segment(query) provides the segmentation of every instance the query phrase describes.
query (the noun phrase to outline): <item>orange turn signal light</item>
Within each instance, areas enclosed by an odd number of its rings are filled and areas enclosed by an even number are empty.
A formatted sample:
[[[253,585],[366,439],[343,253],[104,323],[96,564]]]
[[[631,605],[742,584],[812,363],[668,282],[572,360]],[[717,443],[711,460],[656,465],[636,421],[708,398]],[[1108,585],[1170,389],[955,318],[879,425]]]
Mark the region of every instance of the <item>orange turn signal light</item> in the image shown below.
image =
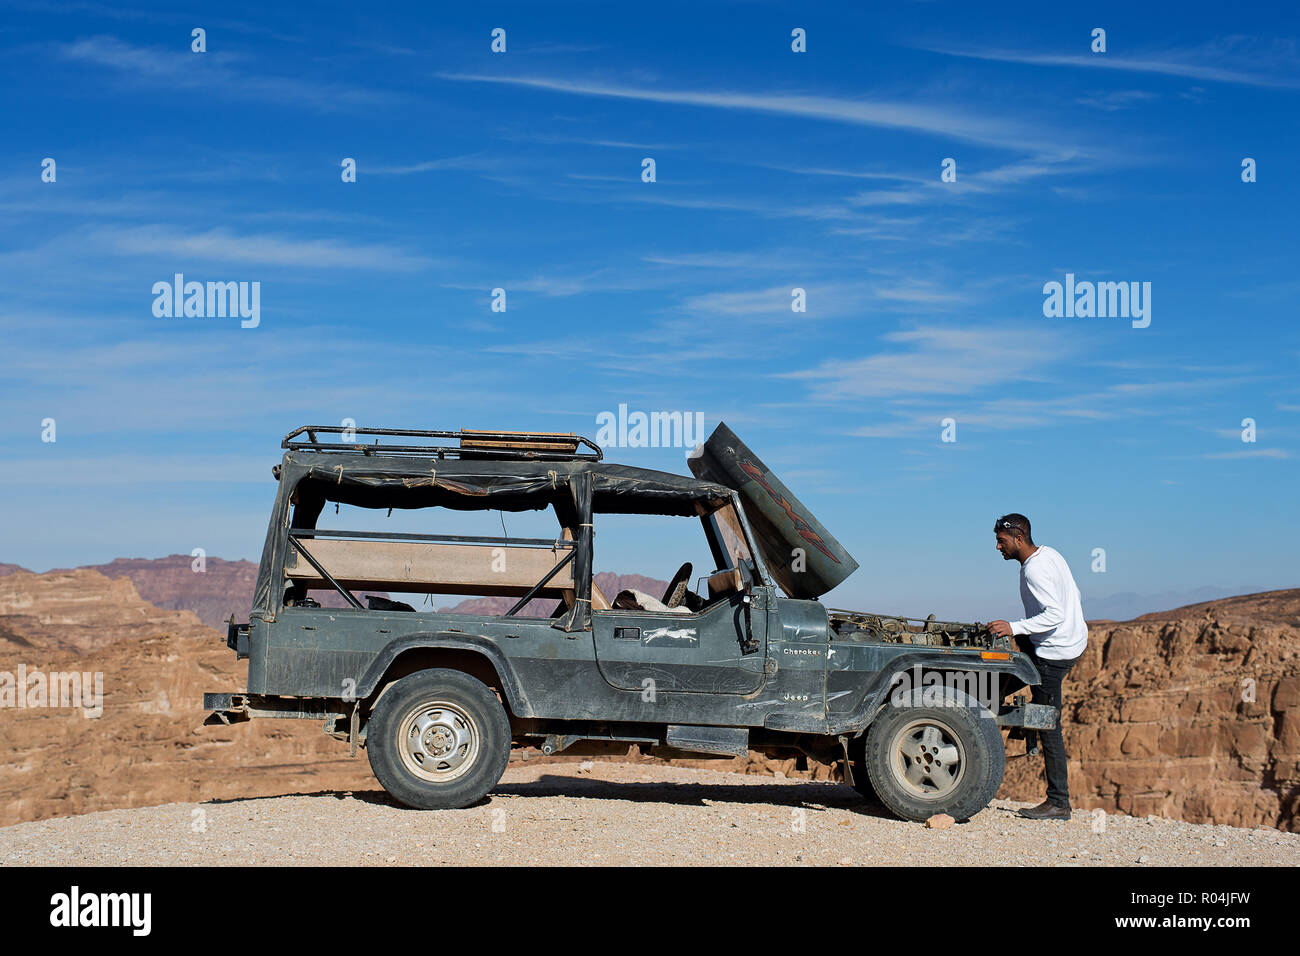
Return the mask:
[[[1007,652],[981,651],[981,658],[985,660],[1009,660],[1011,655]]]

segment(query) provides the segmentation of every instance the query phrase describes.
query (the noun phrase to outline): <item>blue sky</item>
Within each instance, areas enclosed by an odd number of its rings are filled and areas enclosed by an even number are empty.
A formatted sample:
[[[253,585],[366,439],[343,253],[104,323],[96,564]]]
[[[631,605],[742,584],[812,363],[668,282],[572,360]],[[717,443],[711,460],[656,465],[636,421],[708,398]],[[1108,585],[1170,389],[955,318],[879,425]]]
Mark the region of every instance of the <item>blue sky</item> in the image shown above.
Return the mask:
[[[406,5],[134,5],[24,1],[0,5],[0,74],[8,94],[0,126],[0,408],[4,560],[37,569],[205,549],[210,556],[257,559],[274,487],[269,472],[283,434],[303,422],[570,430],[593,436],[601,410],[684,410],[732,425],[849,548],[863,568],[829,597],[832,604],[980,619],[1018,613],[1015,573],[992,551],[991,519],[1017,509],[1070,561],[1085,597],[1244,588],[1296,586],[1300,433],[1296,167],[1300,69],[1295,14],[1103,4],[1064,10],[1033,3],[986,13],[921,2],[875,7],[749,3]],[[245,330],[235,318],[155,318],[151,288],[179,272],[191,280],[260,282],[260,325]],[[1043,286],[1070,273],[1081,280],[1151,283],[1151,325],[1138,329],[1126,318],[1045,317]],[[624,448],[606,457],[684,473],[684,449]],[[667,576],[671,549],[619,570]],[[192,28],[205,29],[207,53],[190,52]],[[1106,549],[1106,573],[1090,572],[1092,549]],[[357,182],[340,181],[344,157],[357,160]],[[793,28],[807,30],[807,53],[791,51]],[[1106,29],[1106,53],[1091,53],[1093,28]],[[492,289],[506,289],[507,312],[491,311]],[[793,288],[806,290],[807,312],[791,312]],[[1242,182],[1243,158],[1256,160],[1257,182]],[[56,420],[57,441],[40,441],[44,418]],[[956,442],[941,441],[942,419],[956,420]],[[506,30],[506,53],[489,49],[496,27]],[[940,181],[946,158],[956,160],[957,182]],[[41,181],[44,158],[56,160],[56,182]],[[655,159],[656,182],[641,181],[644,158]],[[1256,441],[1242,442],[1244,418],[1256,421]]]

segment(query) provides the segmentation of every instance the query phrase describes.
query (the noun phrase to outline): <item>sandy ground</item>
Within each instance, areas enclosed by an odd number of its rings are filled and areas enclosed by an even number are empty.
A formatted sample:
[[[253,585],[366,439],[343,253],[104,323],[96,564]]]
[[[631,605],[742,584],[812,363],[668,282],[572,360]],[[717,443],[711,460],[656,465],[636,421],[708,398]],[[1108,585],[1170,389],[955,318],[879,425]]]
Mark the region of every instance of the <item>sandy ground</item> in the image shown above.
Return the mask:
[[[1016,818],[1013,810],[1024,805],[999,800],[968,822],[942,831],[899,820],[844,786],[688,768],[601,762],[510,766],[497,790],[483,804],[463,810],[415,811],[397,806],[380,790],[321,793],[107,811],[0,828],[0,865],[525,865],[1052,865],[1083,866],[1200,865],[1300,866],[1300,834],[1077,811],[1070,822],[1036,822]]]

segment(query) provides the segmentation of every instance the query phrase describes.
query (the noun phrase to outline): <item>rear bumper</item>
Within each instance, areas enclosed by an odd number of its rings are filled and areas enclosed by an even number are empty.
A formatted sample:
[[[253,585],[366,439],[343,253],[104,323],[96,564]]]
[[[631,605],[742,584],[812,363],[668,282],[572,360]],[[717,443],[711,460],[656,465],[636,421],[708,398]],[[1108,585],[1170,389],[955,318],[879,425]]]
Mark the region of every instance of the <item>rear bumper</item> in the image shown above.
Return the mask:
[[[203,709],[211,712],[203,722],[203,726],[220,725],[227,725],[248,720],[249,716],[243,702],[245,696],[227,693],[205,693],[203,699]]]
[[[231,693],[204,693],[203,708],[211,712],[203,722],[203,726],[226,725],[244,722],[255,717],[274,717],[312,719],[325,719],[340,713],[344,710],[338,703],[333,703],[322,698],[300,698]]]

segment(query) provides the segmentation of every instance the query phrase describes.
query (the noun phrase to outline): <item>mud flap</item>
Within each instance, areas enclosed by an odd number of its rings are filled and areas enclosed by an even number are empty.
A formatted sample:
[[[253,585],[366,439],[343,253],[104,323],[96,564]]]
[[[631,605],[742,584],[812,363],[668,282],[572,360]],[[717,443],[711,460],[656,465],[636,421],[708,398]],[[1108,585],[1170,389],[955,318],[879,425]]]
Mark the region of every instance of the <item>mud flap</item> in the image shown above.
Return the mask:
[[[849,738],[845,735],[839,735],[838,738],[841,748],[843,763],[843,780],[850,786],[855,786],[855,783],[852,770],[852,762],[849,752]]]

